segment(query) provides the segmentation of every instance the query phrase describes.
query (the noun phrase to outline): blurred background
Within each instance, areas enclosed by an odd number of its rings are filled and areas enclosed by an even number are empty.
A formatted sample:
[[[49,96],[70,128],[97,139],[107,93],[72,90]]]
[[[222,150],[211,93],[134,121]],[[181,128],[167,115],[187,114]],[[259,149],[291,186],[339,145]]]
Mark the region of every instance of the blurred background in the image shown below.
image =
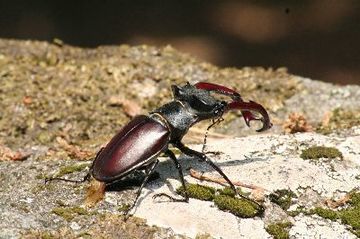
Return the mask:
[[[7,38],[43,40],[52,41],[55,37],[68,44],[84,47],[93,47],[112,44],[147,44],[159,46],[171,45],[177,49],[191,54],[199,59],[224,67],[260,66],[265,67],[287,67],[291,73],[319,80],[341,84],[360,84],[360,0],[328,0],[276,1],[260,0],[256,1],[204,0],[161,1],[157,0],[112,1],[108,0],[96,1],[89,0],[67,1],[48,1],[44,0],[22,1],[18,0],[8,1],[0,0],[0,38]]]

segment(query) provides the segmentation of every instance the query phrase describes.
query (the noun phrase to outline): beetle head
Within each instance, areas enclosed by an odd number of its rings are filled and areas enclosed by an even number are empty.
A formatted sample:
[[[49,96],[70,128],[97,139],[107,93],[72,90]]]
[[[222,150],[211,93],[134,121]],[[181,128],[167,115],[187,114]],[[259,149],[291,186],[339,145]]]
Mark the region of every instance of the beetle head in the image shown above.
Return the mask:
[[[225,101],[218,100],[211,95],[209,91],[198,89],[194,86],[189,84],[184,85],[186,86],[181,87],[174,85],[172,87],[173,94],[175,99],[187,104],[192,112],[198,117],[198,121],[209,119],[220,118],[225,111],[227,104]]]
[[[201,89],[217,93],[217,94],[229,96],[233,100],[226,104],[226,108],[224,112],[231,110],[240,110],[247,125],[250,126],[250,121],[256,120],[262,122],[262,127],[256,131],[258,132],[266,130],[272,127],[269,116],[267,112],[263,106],[253,101],[246,102],[242,100],[240,94],[235,91],[224,86],[211,83],[203,82],[199,82],[194,85],[197,89]],[[257,112],[261,117],[257,117],[253,112]]]

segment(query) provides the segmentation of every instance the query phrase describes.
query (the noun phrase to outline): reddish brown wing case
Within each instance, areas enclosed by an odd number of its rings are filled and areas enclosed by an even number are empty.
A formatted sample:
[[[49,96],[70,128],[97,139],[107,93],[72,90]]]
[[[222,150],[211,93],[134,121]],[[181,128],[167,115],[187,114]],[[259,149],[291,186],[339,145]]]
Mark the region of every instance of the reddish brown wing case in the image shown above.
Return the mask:
[[[148,117],[149,116],[140,115],[135,118],[119,131],[99,154],[97,158],[94,161],[92,171],[93,169],[93,177],[98,180],[104,182],[111,182],[125,175],[131,171],[154,160],[168,145],[170,133],[167,128],[162,125],[158,122]]]

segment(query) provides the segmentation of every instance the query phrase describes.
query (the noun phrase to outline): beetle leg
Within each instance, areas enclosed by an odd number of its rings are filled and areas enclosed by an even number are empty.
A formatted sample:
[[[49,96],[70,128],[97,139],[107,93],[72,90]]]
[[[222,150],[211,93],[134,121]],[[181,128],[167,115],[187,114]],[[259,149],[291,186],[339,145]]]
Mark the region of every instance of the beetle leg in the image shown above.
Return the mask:
[[[203,153],[194,150],[189,148],[186,146],[181,142],[177,142],[175,145],[180,151],[189,156],[194,157],[192,156],[198,157],[201,161],[205,161],[208,164],[216,171],[221,175],[230,186],[233,191],[241,197],[246,200],[257,205],[259,212],[259,214],[262,214],[264,210],[264,207],[255,201],[252,200],[238,193],[234,185],[231,181],[221,169],[213,162]]]
[[[204,153],[206,146],[208,133],[209,131],[214,125],[219,124],[223,121],[225,120],[220,116],[220,117],[215,120],[213,118],[212,122],[213,123],[209,125],[206,130],[204,137],[202,149],[202,153]]]
[[[136,198],[135,199],[133,203],[124,213],[126,215],[127,215],[129,211],[135,207],[137,201],[141,194],[141,192],[143,188],[147,182],[151,174],[152,174],[156,167],[159,161],[157,160],[150,165],[149,165],[147,170],[146,171],[145,169],[146,173],[145,177],[142,183],[137,192]]]
[[[62,178],[56,178],[58,177],[52,178],[45,178],[45,184],[46,184],[51,181],[62,181],[69,182],[78,183],[82,183],[89,180],[90,178],[90,173],[88,172],[82,180],[73,180]]]
[[[93,166],[93,164],[92,164],[87,174],[86,174],[82,180],[73,180],[62,178],[55,177],[53,178],[45,178],[45,184],[46,184],[51,181],[61,181],[77,183],[82,183],[89,180],[91,177]],[[97,153],[95,159],[97,158],[104,148],[103,146]]]
[[[181,199],[175,198],[167,194],[163,193],[155,194],[153,197],[153,199],[160,197],[165,197],[169,199],[174,202],[188,202],[189,200],[189,199],[188,195],[184,178],[181,165],[174,154],[171,150],[167,150],[166,152],[165,150],[165,154],[170,157],[173,161],[179,173],[179,175],[182,185],[184,189],[185,196]]]

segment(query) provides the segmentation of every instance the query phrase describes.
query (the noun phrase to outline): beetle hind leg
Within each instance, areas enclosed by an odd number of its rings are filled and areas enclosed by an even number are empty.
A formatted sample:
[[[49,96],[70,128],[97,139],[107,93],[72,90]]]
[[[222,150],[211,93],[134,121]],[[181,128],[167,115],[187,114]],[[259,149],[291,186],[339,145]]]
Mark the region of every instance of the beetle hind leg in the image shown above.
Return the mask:
[[[83,179],[79,180],[74,180],[62,178],[57,177],[45,178],[45,184],[46,184],[52,181],[62,181],[76,183],[83,183],[87,181],[91,178],[92,173],[93,165],[91,165],[89,170],[87,174],[85,175]],[[103,146],[97,153],[95,159],[98,158],[99,154],[101,153],[104,148]]]
[[[91,176],[90,173],[91,172],[88,172],[83,179],[79,180],[74,180],[63,178],[56,177],[50,178],[45,178],[45,184],[46,184],[52,181],[62,181],[76,183],[83,183],[89,180]]]
[[[180,149],[180,151],[189,156],[194,156],[199,158],[200,160],[205,162],[221,175],[230,186],[233,191],[242,198],[250,202],[255,204],[258,209],[258,215],[262,215],[265,209],[262,205],[257,202],[246,197],[238,193],[235,187],[235,186],[221,169],[213,162],[203,153],[193,150],[189,148],[179,141],[176,145],[176,147]]]
[[[180,180],[184,189],[184,194],[185,194],[183,198],[176,198],[164,193],[155,194],[153,197],[153,199],[155,199],[161,197],[165,197],[169,199],[170,201],[175,202],[187,202],[189,201],[189,197],[187,191],[185,181],[183,174],[181,165],[174,154],[171,150],[167,150],[166,152],[165,150],[165,154],[170,157],[173,161],[179,173]]]

